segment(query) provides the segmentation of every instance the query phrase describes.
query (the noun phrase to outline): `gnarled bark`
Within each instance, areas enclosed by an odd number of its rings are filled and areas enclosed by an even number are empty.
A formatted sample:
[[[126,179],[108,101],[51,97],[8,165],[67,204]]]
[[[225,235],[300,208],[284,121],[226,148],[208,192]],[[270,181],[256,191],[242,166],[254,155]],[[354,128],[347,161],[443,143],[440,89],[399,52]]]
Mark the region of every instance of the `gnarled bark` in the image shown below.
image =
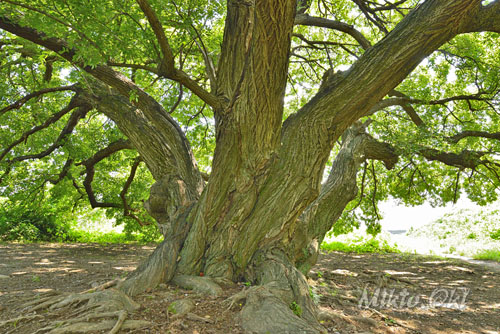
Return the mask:
[[[163,57],[156,72],[185,86],[214,108],[216,125],[216,146],[211,175],[205,186],[183,132],[161,105],[129,79],[105,65],[89,66],[74,60],[75,52],[65,41],[19,25],[7,18],[0,16],[0,28],[43,46],[83,69],[99,81],[91,83],[91,92],[82,92],[86,101],[113,120],[139,153],[156,180],[146,207],[162,228],[165,238],[149,258],[118,287],[131,297],[177,275],[197,275],[203,271],[207,276],[234,281],[248,279],[260,285],[246,292],[242,320],[247,332],[297,332],[316,333],[321,331],[303,274],[296,267],[305,272],[316,262],[317,248],[327,231],[356,193],[356,172],[365,159],[381,159],[389,168],[397,161],[393,151],[362,131],[364,127],[353,124],[360,118],[369,114],[378,102],[388,94],[429,54],[459,33],[484,29],[497,30],[497,24],[484,21],[479,14],[498,19],[498,1],[483,7],[480,0],[427,0],[411,12],[382,40],[372,47],[354,31],[342,24],[335,27],[352,34],[368,51],[347,71],[328,76],[316,95],[283,123],[283,104],[290,50],[290,40],[294,24],[316,24],[303,13],[295,18],[296,0],[229,0],[224,37],[213,93],[207,92],[181,71],[175,69],[172,51],[158,18],[146,0],[137,0],[159,43]],[[343,143],[326,184],[321,185],[324,167],[334,144],[343,134]],[[425,155],[448,160],[453,156],[437,156],[435,151],[421,151]],[[295,314],[290,308],[292,304],[297,306]]]

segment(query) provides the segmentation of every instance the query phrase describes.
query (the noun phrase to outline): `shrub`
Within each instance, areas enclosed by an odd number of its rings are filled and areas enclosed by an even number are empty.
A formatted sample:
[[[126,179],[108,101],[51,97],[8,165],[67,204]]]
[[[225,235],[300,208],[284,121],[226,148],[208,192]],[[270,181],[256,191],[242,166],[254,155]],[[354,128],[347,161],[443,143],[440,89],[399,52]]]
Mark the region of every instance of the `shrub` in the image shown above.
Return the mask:
[[[321,250],[328,251],[352,252],[359,253],[399,253],[400,251],[398,250],[396,245],[392,246],[385,240],[377,240],[376,238],[372,238],[368,240],[361,240],[357,242],[344,243],[337,241],[333,241],[329,243],[323,242],[321,246]]]
[[[491,260],[495,261],[500,262],[500,250],[491,249],[489,250],[485,250],[475,254],[473,258],[479,260]]]
[[[59,221],[55,215],[42,209],[38,210],[24,207],[16,207],[12,208],[0,207],[0,239],[4,241],[23,241],[27,242],[40,241],[68,241],[70,233],[70,229],[69,224]]]

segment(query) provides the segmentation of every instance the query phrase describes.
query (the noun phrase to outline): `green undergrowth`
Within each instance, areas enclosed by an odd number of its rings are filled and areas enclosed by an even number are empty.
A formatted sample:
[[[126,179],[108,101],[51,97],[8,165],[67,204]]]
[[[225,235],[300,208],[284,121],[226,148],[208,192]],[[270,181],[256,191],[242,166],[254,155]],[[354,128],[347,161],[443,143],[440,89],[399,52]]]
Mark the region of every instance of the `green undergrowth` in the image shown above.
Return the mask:
[[[444,216],[417,229],[412,229],[406,234],[410,237],[427,239],[435,245],[439,247],[440,253],[485,259],[498,259],[500,251],[500,219],[498,218],[500,214],[498,202],[490,206],[478,209],[467,209],[457,210]]]
[[[61,215],[56,210],[52,210],[45,207],[38,208],[22,207],[9,207],[0,205],[0,242],[20,242],[24,243],[41,242],[91,243],[148,243],[160,241],[161,237],[155,225],[150,225],[136,228],[130,224],[119,230],[113,222],[105,219],[104,215],[95,215],[75,217]]]
[[[346,241],[347,242],[337,241],[323,242],[321,245],[321,249],[328,252],[337,251],[351,253],[400,253],[400,250],[398,249],[396,244],[391,245],[387,240],[372,238],[367,239],[365,238],[357,238],[357,239]]]
[[[489,250],[484,250],[479,252],[473,256],[474,259],[481,260],[491,260],[495,261],[500,262],[500,250],[491,249]]]
[[[94,232],[80,231],[76,230],[72,231],[71,242],[82,243],[98,243],[102,244],[111,243],[118,243],[122,244],[129,243],[148,243],[153,242],[159,240],[152,240],[141,234],[130,234],[117,232],[113,231],[105,232]]]

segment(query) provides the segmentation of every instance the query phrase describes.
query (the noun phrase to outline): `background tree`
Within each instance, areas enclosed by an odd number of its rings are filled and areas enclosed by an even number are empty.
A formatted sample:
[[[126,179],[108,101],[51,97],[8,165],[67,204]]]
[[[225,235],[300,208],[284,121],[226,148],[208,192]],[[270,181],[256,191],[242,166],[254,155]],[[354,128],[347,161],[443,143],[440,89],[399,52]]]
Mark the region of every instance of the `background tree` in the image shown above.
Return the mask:
[[[374,233],[379,229],[377,203],[390,195],[412,205],[431,200],[435,205],[457,200],[462,192],[480,204],[496,200],[499,183],[498,75],[499,63],[500,2],[472,0],[382,1],[311,1],[275,0],[188,1],[106,0],[87,2],[66,0],[6,1],[0,2],[1,91],[1,192],[15,202],[23,198],[59,202],[62,210],[69,210],[72,202],[85,209],[84,197],[90,205],[143,225],[155,221],[165,237],[151,257],[114,290],[88,293],[88,308],[133,310],[129,297],[169,280],[181,285],[223,284],[243,280],[258,284],[232,300],[246,299],[241,320],[247,331],[280,333],[284,331],[312,333],[322,331],[303,276],[316,261],[318,246],[337,219],[336,231],[344,231],[363,220]],[[56,297],[52,302],[57,308],[83,297]],[[292,302],[301,307],[300,316],[289,309]],[[106,293],[106,301],[93,295]]]

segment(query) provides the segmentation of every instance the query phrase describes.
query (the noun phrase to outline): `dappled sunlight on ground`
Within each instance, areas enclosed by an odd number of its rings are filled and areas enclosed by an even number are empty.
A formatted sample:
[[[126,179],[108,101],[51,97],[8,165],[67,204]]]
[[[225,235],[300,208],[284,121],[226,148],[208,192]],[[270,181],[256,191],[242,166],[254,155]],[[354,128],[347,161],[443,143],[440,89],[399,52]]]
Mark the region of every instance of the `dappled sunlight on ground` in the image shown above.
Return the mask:
[[[318,264],[314,267],[308,280],[313,298],[324,311],[330,314],[330,318],[321,322],[330,333],[345,334],[371,333],[377,334],[500,334],[500,275],[486,267],[457,260],[445,260],[432,257],[421,257],[408,254],[350,254],[333,252],[321,256]],[[153,250],[155,246],[122,245],[0,244],[0,274],[8,277],[0,280],[0,319],[11,318],[17,314],[16,306],[41,294],[58,291],[79,292],[116,278],[123,277],[136,267],[137,263]],[[149,329],[133,331],[135,333],[212,333],[216,334],[243,333],[234,320],[239,308],[229,311],[222,303],[223,299],[247,287],[242,284],[226,288],[224,298],[213,299],[171,286],[163,285],[136,298],[143,307],[132,318],[149,320],[155,325]],[[194,299],[196,306],[195,313],[208,318],[207,322],[186,319],[174,320],[168,312],[169,303],[180,298]],[[36,331],[36,323],[29,323],[16,333],[32,333]]]

